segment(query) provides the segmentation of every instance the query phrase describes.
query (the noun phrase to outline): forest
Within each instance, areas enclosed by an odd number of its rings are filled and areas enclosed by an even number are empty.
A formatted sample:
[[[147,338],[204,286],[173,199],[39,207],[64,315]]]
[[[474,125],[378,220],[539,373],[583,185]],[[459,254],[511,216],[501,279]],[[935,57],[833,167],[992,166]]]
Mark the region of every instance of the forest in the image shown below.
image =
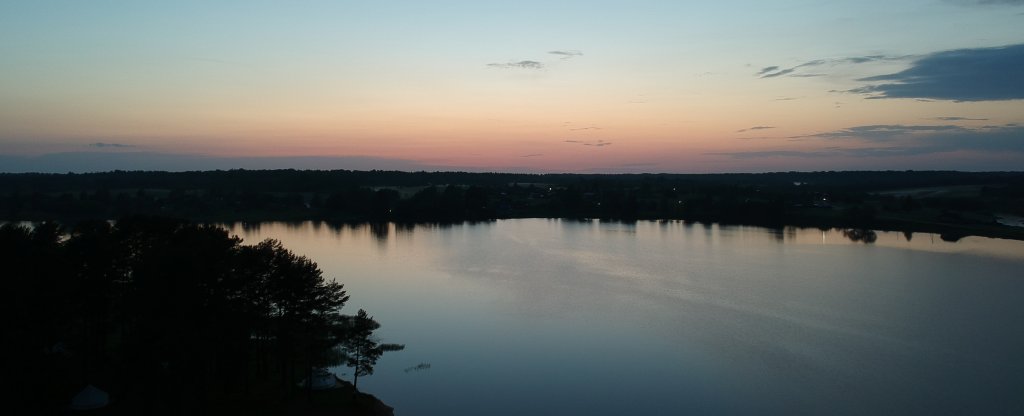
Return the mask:
[[[63,413],[82,386],[95,386],[110,395],[110,405],[103,414],[196,414],[217,413],[296,414],[291,409],[309,399],[315,369],[347,364],[356,378],[372,374],[375,362],[384,352],[402,349],[402,345],[380,343],[373,333],[380,325],[362,309],[352,316],[340,313],[349,297],[342,284],[324,276],[317,264],[270,239],[249,246],[219,227],[153,217],[129,217],[116,222],[83,220],[69,229],[50,221],[28,226],[9,223],[0,226],[0,258],[9,287],[4,291],[9,344],[6,371],[14,385],[18,407],[32,414]]]
[[[753,174],[532,174],[441,172],[266,170],[230,170],[226,171],[168,172],[121,171],[80,174],[0,174],[0,220],[19,221],[59,220],[69,223],[85,219],[114,219],[129,215],[170,216],[205,222],[242,222],[320,220],[335,223],[370,222],[442,222],[481,221],[508,218],[592,218],[623,221],[668,219],[777,227],[788,226],[855,228],[939,233],[952,240],[969,235],[1024,239],[1024,229],[998,223],[1000,216],[1024,217],[1024,172],[885,171],[875,172],[788,172]]]

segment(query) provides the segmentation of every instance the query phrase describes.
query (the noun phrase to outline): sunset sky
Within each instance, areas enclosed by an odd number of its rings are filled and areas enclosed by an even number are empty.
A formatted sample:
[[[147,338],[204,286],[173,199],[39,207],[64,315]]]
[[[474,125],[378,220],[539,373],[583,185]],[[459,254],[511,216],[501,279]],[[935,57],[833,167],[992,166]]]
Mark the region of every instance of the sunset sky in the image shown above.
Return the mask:
[[[1024,0],[828,1],[462,1],[6,1],[0,0],[0,171],[88,171],[118,169],[314,168],[544,172],[745,172],[804,170],[897,169],[1015,170],[1024,169]]]

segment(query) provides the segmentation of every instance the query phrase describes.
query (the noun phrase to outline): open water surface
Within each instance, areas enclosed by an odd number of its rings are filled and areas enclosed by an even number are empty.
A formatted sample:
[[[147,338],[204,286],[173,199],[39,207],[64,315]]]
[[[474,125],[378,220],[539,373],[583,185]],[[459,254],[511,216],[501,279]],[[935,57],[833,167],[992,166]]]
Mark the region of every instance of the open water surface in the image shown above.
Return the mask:
[[[327,276],[344,283],[351,297],[346,314],[364,308],[383,325],[378,333],[384,342],[406,343],[406,350],[384,354],[373,375],[360,380],[360,388],[394,407],[397,415],[855,414],[1024,414],[1024,242],[972,237],[953,243],[930,234],[876,233],[874,242],[851,241],[863,236],[836,230],[724,226],[674,222],[613,222],[524,219],[445,226],[360,225],[335,227],[320,223],[234,225],[228,228],[251,244],[266,238],[280,239],[287,248],[316,260]],[[341,377],[351,379],[347,367],[334,368]]]

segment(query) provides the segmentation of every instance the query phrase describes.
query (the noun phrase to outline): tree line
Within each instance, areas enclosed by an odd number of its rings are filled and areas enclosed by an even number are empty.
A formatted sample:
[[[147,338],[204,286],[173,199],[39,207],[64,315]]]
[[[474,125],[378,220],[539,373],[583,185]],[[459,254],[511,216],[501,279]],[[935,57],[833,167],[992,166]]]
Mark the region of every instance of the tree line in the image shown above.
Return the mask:
[[[1024,215],[1024,172],[788,172],[757,174],[643,174],[603,175],[356,171],[234,170],[201,172],[115,172],[84,174],[0,174],[0,219],[21,220],[116,218],[127,215],[178,216],[198,221],[285,221],[322,220],[332,222],[453,222],[516,218],[593,218],[619,220],[664,219],[772,226],[856,227],[1024,238],[1021,232],[995,223],[995,214]],[[934,188],[935,192],[913,191]]]
[[[342,284],[325,278],[316,263],[283,247],[279,241],[267,240],[249,246],[219,227],[163,218],[132,217],[115,222],[85,220],[66,230],[51,222],[28,226],[9,223],[0,226],[0,256],[8,286],[4,303],[13,348],[6,371],[15,377],[18,400],[37,412],[59,411],[76,391],[89,383],[105,388],[125,413],[191,414],[250,407],[257,403],[283,404],[302,395],[296,386],[313,378],[313,369],[344,364],[351,366],[356,377],[372,374],[373,366],[383,352],[401,349],[401,345],[380,343],[372,333],[380,325],[363,310],[352,316],[340,313],[349,298]]]

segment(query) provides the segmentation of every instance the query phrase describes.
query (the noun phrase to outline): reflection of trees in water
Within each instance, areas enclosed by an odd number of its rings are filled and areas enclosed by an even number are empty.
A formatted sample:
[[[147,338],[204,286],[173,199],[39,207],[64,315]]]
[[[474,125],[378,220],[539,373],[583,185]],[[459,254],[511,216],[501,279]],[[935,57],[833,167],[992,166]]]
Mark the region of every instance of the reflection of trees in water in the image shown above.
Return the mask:
[[[960,240],[964,235],[959,233],[953,232],[948,232],[940,234],[940,238],[944,241],[949,242],[956,242]]]
[[[384,222],[376,222],[374,223],[370,223],[369,226],[370,232],[373,237],[380,242],[386,241],[388,239],[390,232],[390,223]]]
[[[853,228],[855,229],[844,229],[841,231],[844,236],[854,242],[872,243],[877,240],[877,234],[873,230],[865,229]]]
[[[788,240],[795,241],[797,237],[798,227],[788,226],[783,227],[767,227],[765,228],[773,238],[777,241],[782,242]]]
[[[913,232],[908,230],[902,232],[904,237],[905,237],[906,241],[911,241],[913,237]]]
[[[260,222],[246,222],[244,221],[240,223],[241,227],[244,231],[248,233],[257,232],[260,230],[262,223]]]
[[[439,222],[368,222],[357,221],[349,222],[327,221],[317,221],[313,222],[317,228],[325,227],[336,235],[340,235],[345,232],[359,233],[368,231],[373,238],[379,242],[385,242],[394,235],[401,236],[411,236],[417,229],[428,230],[446,229],[455,226],[472,225],[495,222],[495,220],[479,221]]]
[[[395,227],[395,232],[397,237],[405,237],[407,238],[412,236],[416,228],[416,224],[410,223],[394,223]]]

